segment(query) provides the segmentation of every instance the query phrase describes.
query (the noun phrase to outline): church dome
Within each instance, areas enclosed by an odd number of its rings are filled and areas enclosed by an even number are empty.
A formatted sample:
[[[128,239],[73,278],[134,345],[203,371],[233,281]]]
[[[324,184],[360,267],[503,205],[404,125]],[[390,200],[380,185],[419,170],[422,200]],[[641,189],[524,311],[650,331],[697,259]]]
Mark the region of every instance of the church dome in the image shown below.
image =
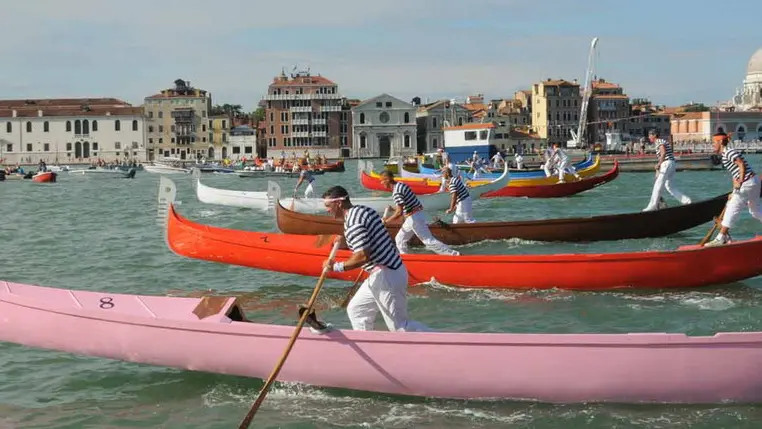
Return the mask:
[[[747,69],[747,75],[762,74],[762,47],[753,54],[749,61]]]

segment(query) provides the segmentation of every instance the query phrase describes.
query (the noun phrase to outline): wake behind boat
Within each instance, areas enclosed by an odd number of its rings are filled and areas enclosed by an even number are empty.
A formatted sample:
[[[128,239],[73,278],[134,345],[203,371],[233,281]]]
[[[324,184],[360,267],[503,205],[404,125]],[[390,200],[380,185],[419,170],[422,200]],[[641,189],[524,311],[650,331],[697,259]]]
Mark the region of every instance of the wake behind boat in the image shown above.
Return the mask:
[[[278,379],[283,381],[388,394],[459,399],[515,399],[559,403],[596,402],[718,403],[762,401],[762,332],[730,332],[695,338],[676,333],[594,334],[542,334],[366,331],[334,330],[321,334],[303,330]],[[182,298],[59,289],[0,281],[0,341],[75,354],[189,370],[258,378],[267,378],[293,333],[294,327],[248,322],[235,297]]]

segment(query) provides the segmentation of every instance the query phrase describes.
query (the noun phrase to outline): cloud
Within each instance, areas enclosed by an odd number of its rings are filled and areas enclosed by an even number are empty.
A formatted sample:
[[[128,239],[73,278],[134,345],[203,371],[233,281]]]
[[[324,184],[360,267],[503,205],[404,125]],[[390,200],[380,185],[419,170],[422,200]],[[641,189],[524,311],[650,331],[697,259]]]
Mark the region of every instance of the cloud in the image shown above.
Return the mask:
[[[0,56],[6,60],[0,68],[0,93],[2,97],[117,96],[139,105],[143,98],[171,85],[177,77],[192,81],[192,85],[211,91],[215,102],[240,104],[253,110],[274,76],[298,64],[335,81],[345,96],[362,99],[386,92],[403,98],[464,96],[479,91],[489,98],[511,96],[514,91],[546,78],[584,79],[592,27],[601,34],[597,59],[599,75],[624,85],[628,93],[670,103],[693,92],[728,98],[740,77],[706,69],[702,52],[715,53],[733,51],[743,69],[754,41],[726,46],[722,34],[698,44],[686,35],[670,34],[671,26],[653,32],[612,19],[627,12],[634,22],[648,14],[624,3],[614,6],[602,0],[590,0],[581,4],[566,4],[550,0],[474,0],[468,4],[458,0],[392,0],[376,1],[338,0],[273,2],[177,0],[136,0],[118,5],[100,0],[27,0],[0,14],[2,32],[18,36],[0,39]]]

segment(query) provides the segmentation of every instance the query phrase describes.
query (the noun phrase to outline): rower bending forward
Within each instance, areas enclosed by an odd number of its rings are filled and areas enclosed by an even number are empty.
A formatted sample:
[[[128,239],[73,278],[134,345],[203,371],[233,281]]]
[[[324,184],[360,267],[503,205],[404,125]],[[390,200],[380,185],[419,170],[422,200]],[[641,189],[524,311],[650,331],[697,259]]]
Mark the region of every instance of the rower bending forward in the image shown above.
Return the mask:
[[[323,193],[324,203],[327,210],[335,218],[344,220],[344,241],[353,254],[345,262],[324,261],[323,269],[340,272],[361,267],[370,274],[361,285],[347,306],[348,317],[354,330],[373,330],[379,309],[389,331],[427,331],[431,329],[420,323],[408,319],[406,290],[408,282],[408,273],[399,253],[396,248],[379,215],[371,208],[359,205],[351,205],[347,190],[340,186],[334,186]]]
[[[722,165],[731,173],[733,182],[733,191],[730,197],[721,220],[721,229],[716,238],[704,245],[710,247],[725,244],[731,242],[729,230],[737,220],[742,210],[746,206],[750,214],[755,218],[762,221],[762,204],[760,200],[760,179],[750,167],[740,150],[726,148],[730,138],[724,133],[718,133],[713,136],[713,144],[715,152],[722,155]]]
[[[448,190],[451,195],[450,207],[446,211],[447,214],[454,212],[452,223],[455,224],[463,222],[470,223],[475,223],[472,214],[472,199],[467,188],[460,177],[453,177],[450,169],[446,167],[443,170],[443,177],[447,182]]]
[[[384,223],[390,223],[404,216],[405,219],[395,239],[398,250],[402,254],[408,253],[408,243],[415,234],[426,248],[438,254],[457,256],[461,254],[435,238],[429,230],[423,211],[423,206],[407,184],[394,181],[394,174],[386,169],[381,174],[382,184],[388,189],[392,190],[392,197],[396,206],[395,212],[389,217],[384,219]]]
[[[295,193],[297,192],[299,187],[302,183],[306,181],[307,185],[305,189],[304,198],[312,198],[314,195],[314,189],[313,184],[315,181],[313,174],[307,169],[302,169],[300,173],[299,179],[295,187],[294,192]]]

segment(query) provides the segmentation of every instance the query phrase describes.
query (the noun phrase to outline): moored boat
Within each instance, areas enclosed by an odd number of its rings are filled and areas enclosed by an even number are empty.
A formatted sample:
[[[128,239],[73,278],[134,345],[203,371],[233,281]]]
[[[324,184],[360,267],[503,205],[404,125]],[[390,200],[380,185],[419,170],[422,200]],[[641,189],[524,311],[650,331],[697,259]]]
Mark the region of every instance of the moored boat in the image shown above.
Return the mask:
[[[109,168],[95,167],[97,168],[92,168],[76,170],[72,170],[67,174],[74,175],[84,175],[89,176],[89,175],[101,177],[133,178],[135,177],[136,173],[136,168],[133,167],[126,170],[117,168]]]
[[[720,195],[709,200],[654,211],[572,218],[448,224],[440,221],[429,224],[430,231],[438,240],[450,245],[461,245],[480,241],[517,238],[525,240],[555,242],[584,242],[650,238],[661,237],[689,229],[710,221],[722,210],[727,201],[727,195]],[[302,213],[290,210],[281,204],[277,204],[275,213],[277,225],[280,231],[286,234],[311,235],[343,234],[343,222],[336,220],[331,217]],[[393,237],[399,230],[400,224],[387,224],[387,229]],[[419,240],[415,239],[411,244],[420,245]]]
[[[624,288],[660,289],[665,288],[693,288],[739,281],[762,274],[762,266],[759,262],[759,254],[762,250],[762,236],[717,247],[685,246],[675,250],[663,251],[647,251],[595,254],[497,255],[473,255],[447,256],[432,254],[403,254],[411,285],[426,283],[434,279],[443,284],[460,287],[481,288],[602,290]],[[312,236],[243,231],[198,224],[176,213],[172,202],[176,191],[172,181],[162,176],[159,191],[159,217],[165,225],[166,242],[171,250],[181,256],[196,259],[273,271],[312,276],[319,276],[330,245]],[[352,281],[357,274],[354,270],[347,272],[330,272],[328,277]],[[349,251],[340,250],[336,260],[344,260],[349,257]]]
[[[762,402],[762,332],[730,332],[696,337],[678,333],[572,334],[353,331],[335,329],[321,334],[303,329],[278,379],[311,385],[397,395],[459,399],[505,399],[563,403],[591,402],[644,403],[695,403]],[[0,281],[0,341],[48,350],[188,370],[266,379],[280,358],[295,328],[247,321],[235,297],[184,298],[59,289]]]

